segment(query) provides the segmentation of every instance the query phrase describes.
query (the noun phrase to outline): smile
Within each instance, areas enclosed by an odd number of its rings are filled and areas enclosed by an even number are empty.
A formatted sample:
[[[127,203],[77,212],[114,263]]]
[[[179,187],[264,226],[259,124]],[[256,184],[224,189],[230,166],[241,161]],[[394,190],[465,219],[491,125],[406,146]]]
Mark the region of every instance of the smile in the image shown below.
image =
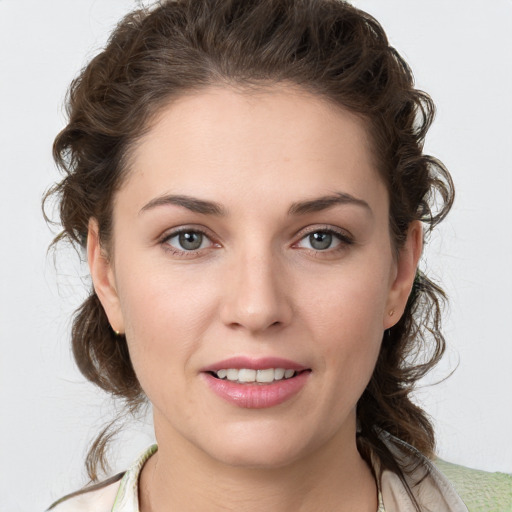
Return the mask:
[[[312,372],[312,369],[290,360],[273,357],[255,359],[241,356],[242,357],[233,357],[203,368],[200,374],[210,391],[229,404],[240,408],[251,409],[270,408],[284,403],[297,396],[306,385]]]
[[[298,372],[293,369],[275,368],[257,369],[259,370],[243,368],[241,369],[233,368],[225,368],[211,373],[219,379],[240,383],[254,383],[267,384],[285,379],[289,379],[295,376]]]

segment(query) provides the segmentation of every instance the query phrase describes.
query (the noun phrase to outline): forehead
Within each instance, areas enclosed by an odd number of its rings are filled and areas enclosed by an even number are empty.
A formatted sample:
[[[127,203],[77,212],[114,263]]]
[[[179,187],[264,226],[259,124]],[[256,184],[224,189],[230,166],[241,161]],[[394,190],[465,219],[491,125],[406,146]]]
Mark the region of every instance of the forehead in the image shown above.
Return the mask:
[[[275,86],[256,90],[242,90],[229,87],[212,87],[180,97],[161,109],[150,128],[133,149],[126,188],[136,188],[138,196],[153,196],[169,193],[202,195],[217,202],[259,193],[269,198],[296,194],[304,197],[342,191],[356,196],[382,194],[383,185],[374,164],[365,122],[362,118],[315,95],[299,89],[285,86]]]

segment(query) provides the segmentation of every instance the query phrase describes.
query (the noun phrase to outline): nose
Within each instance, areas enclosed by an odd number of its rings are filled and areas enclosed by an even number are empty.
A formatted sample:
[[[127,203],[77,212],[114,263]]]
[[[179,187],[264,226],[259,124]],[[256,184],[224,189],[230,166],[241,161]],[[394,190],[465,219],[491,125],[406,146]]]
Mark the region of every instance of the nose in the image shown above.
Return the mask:
[[[236,329],[244,329],[253,334],[264,332],[268,329],[282,327],[290,323],[292,316],[292,308],[289,291],[284,273],[277,258],[273,257],[271,252],[264,254],[255,251],[252,254],[248,253],[232,262],[227,270],[224,297],[221,309],[221,317],[224,324]]]

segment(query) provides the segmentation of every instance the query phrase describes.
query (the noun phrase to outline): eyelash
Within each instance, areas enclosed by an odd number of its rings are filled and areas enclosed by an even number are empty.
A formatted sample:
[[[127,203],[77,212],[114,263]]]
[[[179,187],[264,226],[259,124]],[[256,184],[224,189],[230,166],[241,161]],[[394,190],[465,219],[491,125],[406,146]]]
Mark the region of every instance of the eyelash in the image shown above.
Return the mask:
[[[354,238],[350,234],[343,230],[339,230],[329,226],[324,226],[320,227],[316,226],[313,228],[307,228],[298,233],[299,238],[298,242],[293,243],[293,246],[296,246],[308,237],[316,233],[322,233],[332,235],[340,242],[336,247],[323,250],[304,248],[302,249],[312,252],[316,255],[337,253],[344,250],[355,243]]]
[[[340,242],[336,247],[323,250],[317,249],[301,248],[304,250],[312,252],[316,255],[323,253],[330,254],[342,251],[355,243],[353,237],[344,231],[325,226],[326,227],[316,227],[312,229],[307,229],[298,233],[299,240],[291,246],[298,248],[297,245],[311,235],[317,233],[323,233],[332,235]],[[181,250],[169,244],[169,240],[183,233],[191,233],[200,234],[211,242],[212,246],[220,247],[205,230],[198,227],[183,227],[166,234],[161,238],[159,242],[165,250],[176,256],[187,257],[195,257],[206,248],[201,248],[194,250]]]
[[[169,240],[183,233],[191,233],[200,234],[209,240],[213,246],[221,246],[212,240],[212,236],[208,234],[205,230],[198,227],[182,227],[164,235],[159,242],[161,244],[165,251],[167,251],[174,255],[184,257],[193,257],[198,255],[205,248],[194,250],[181,250],[169,244]]]

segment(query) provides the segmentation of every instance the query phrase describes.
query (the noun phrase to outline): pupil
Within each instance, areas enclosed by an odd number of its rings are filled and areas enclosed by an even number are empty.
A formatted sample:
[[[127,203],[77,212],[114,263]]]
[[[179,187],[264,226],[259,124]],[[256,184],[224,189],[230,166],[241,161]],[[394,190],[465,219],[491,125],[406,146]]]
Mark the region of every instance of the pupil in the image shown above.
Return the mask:
[[[179,234],[179,242],[182,247],[187,250],[195,250],[200,248],[202,243],[202,239],[203,237],[201,233],[193,232],[184,232]]]
[[[332,240],[332,236],[330,233],[322,232],[315,232],[309,236],[311,246],[317,250],[324,250],[330,247]]]

